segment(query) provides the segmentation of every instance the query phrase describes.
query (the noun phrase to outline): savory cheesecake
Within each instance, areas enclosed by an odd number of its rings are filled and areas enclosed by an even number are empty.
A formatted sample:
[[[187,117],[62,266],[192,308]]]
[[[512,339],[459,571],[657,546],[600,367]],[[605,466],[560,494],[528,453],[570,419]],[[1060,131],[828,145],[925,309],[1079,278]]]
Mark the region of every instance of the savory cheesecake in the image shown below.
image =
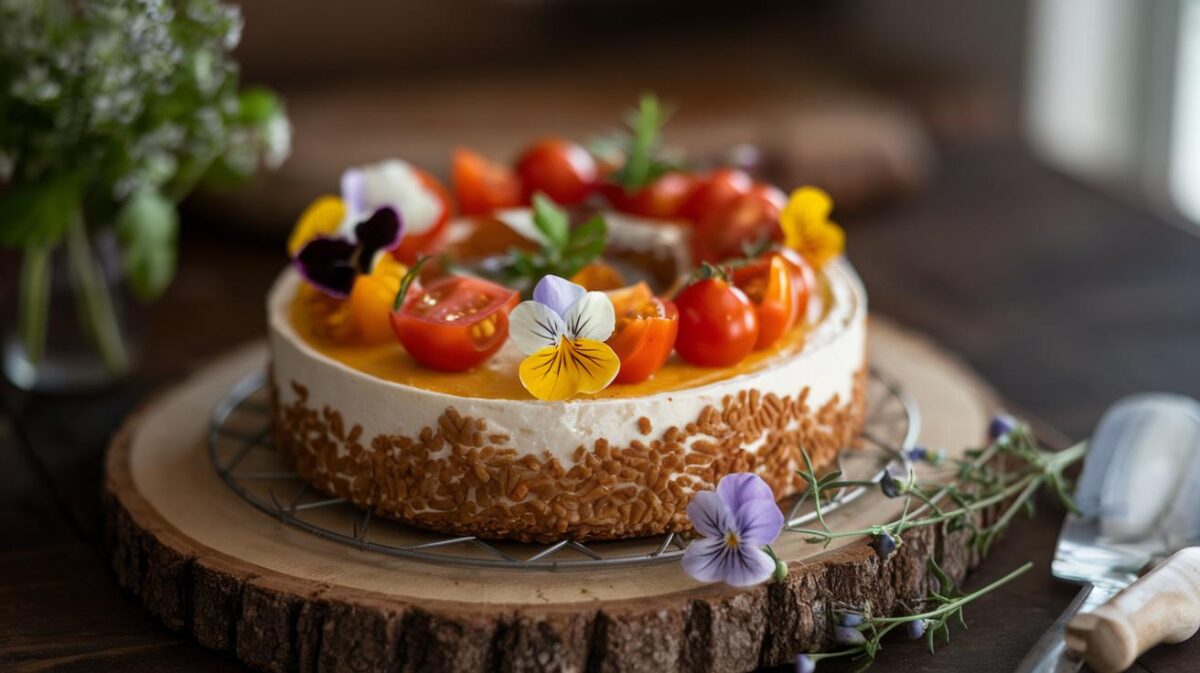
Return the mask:
[[[481,367],[462,373],[430,371],[392,344],[370,347],[340,344],[324,336],[304,304],[301,276],[289,268],[276,282],[268,301],[276,443],[303,477],[321,491],[347,499],[380,515],[447,532],[523,540],[624,538],[688,529],[686,507],[694,491],[712,489],[723,475],[746,470],[759,474],[781,498],[801,488],[802,447],[818,467],[830,464],[840,449],[855,444],[864,412],[866,295],[850,263],[839,259],[819,273],[820,301],[810,302],[810,318],[771,347],[727,368],[696,367],[673,356],[651,379],[561,401],[533,400],[516,377],[521,354],[510,342]]]
[[[690,530],[688,503],[730,473],[756,473],[781,499],[805,487],[797,468],[828,469],[842,449],[856,446],[864,415],[866,296],[860,280],[843,255],[844,231],[829,219],[833,201],[817,187],[801,187],[788,194],[736,168],[690,171],[662,150],[658,135],[665,116],[655,99],[646,96],[629,119],[630,132],[616,154],[602,154],[566,139],[544,138],[530,145],[510,167],[461,148],[453,153],[452,192],[423,170],[397,159],[345,171],[338,196],[321,196],[302,213],[287,244],[292,266],[279,277],[268,297],[273,435],[282,457],[313,487],[386,517],[446,533],[525,541],[616,539]]]

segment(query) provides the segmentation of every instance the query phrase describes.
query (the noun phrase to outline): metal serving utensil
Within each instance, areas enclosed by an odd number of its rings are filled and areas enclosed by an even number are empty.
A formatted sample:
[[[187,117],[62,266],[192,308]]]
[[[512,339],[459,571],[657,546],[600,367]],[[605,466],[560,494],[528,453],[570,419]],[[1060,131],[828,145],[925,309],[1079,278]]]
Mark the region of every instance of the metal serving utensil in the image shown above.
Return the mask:
[[[1191,636],[1200,624],[1200,548],[1185,549],[1163,562],[1172,551],[1200,543],[1200,403],[1178,395],[1148,394],[1125,398],[1104,415],[1093,436],[1074,498],[1080,514],[1068,514],[1059,537],[1051,572],[1056,578],[1084,585],[1079,594],[1016,668],[1019,673],[1074,673],[1086,662],[1101,673],[1118,672],[1128,667],[1140,653],[1162,642],[1178,642]],[[1153,564],[1161,564],[1139,581],[1138,572]]]

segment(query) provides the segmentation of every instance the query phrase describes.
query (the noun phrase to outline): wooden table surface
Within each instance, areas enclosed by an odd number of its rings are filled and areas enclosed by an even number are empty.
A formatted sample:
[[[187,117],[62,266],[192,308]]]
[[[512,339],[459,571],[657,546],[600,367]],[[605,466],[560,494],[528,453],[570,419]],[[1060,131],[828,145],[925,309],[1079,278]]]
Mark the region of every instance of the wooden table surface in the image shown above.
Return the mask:
[[[899,206],[848,220],[850,255],[866,280],[873,310],[928,333],[961,355],[1016,404],[1072,438],[1084,437],[1106,406],[1123,395],[1154,388],[1200,397],[1200,238],[1054,174],[1010,144],[942,148],[939,169],[928,190]],[[131,383],[103,394],[45,397],[3,388],[0,431],[0,669],[8,671],[238,671],[240,665],[166,630],[115,585],[106,565],[98,502],[101,454],[110,432],[143,398],[225,349],[264,334],[262,306],[265,289],[284,261],[280,243],[238,239],[215,223],[187,222],[180,277],[163,301],[137,314],[146,366]],[[1048,567],[1062,513],[1047,501],[1032,520],[1019,521],[967,584],[976,587],[1031,559],[1036,567],[1005,590],[983,598],[966,610],[969,627],[931,657],[916,643],[888,640],[876,671],[1009,671],[1073,596],[1074,589],[1051,580]],[[1134,670],[1164,673],[1196,670],[1200,640],[1153,651]]]

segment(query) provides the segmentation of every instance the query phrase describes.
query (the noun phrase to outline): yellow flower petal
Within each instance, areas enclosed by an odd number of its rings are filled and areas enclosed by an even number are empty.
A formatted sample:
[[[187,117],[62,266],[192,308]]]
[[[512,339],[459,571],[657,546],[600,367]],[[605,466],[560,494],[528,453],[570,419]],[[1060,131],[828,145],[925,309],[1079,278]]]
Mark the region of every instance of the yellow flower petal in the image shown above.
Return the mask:
[[[828,219],[833,206],[832,199],[824,191],[814,187],[801,187],[793,192],[780,216],[780,225],[783,232],[786,246],[797,251],[818,268],[840,255],[844,249],[844,233],[840,227]]]
[[[319,236],[335,234],[339,229],[346,215],[346,209],[344,203],[340,198],[331,196],[322,196],[309,205],[301,215],[289,237],[287,244],[288,256],[295,257],[307,242]]]
[[[595,393],[607,387],[619,372],[620,360],[608,345],[602,342],[586,339],[571,340],[563,338],[557,347],[547,347],[539,350],[526,358],[519,367],[519,377],[524,387],[537,399],[551,401],[565,400],[579,393]]]
[[[381,279],[395,279],[397,291],[399,286],[399,281],[408,273],[408,267],[404,264],[396,259],[390,252],[384,252],[375,263],[371,270],[371,276]]]

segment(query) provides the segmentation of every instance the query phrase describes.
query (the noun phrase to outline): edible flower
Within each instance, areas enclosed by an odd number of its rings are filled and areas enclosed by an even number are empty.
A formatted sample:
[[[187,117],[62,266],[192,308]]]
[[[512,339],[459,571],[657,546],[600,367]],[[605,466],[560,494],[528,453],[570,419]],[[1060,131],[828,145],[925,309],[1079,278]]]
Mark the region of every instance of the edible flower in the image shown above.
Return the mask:
[[[784,245],[798,252],[815,267],[820,268],[844,252],[845,238],[842,228],[828,219],[834,203],[828,194],[819,188],[806,186],[794,190],[780,215],[780,225],[784,235]]]
[[[371,273],[378,256],[395,248],[400,242],[403,226],[397,211],[390,207],[381,207],[368,218],[354,226],[353,237],[318,235],[305,242],[295,255],[294,261],[299,272],[309,283],[329,296],[342,299],[349,296],[359,275]],[[297,232],[307,225],[303,216],[297,227]],[[311,224],[313,231],[323,225]]]
[[[1015,431],[1020,422],[1014,417],[1006,413],[999,413],[989,422],[988,435],[991,441],[998,441]]]
[[[696,493],[687,510],[692,526],[702,537],[688,545],[682,560],[683,568],[688,575],[701,582],[722,582],[739,587],[750,586],[770,579],[776,568],[776,562],[764,548],[775,540],[782,530],[784,518],[776,503],[772,490],[760,477],[751,473],[732,473],[722,478],[715,491],[703,491]]]
[[[617,375],[620,367],[618,356],[604,341],[611,336],[616,321],[612,301],[602,292],[588,292],[582,287],[558,276],[546,275],[534,287],[533,300],[522,302],[509,315],[511,340],[526,357],[519,367],[519,376],[524,387],[536,398],[542,400],[565,400],[579,393],[595,393],[607,387]]]
[[[423,234],[434,227],[446,213],[446,206],[436,188],[432,188],[432,180],[421,170],[402,160],[391,159],[345,170],[341,177],[341,192],[349,218],[356,221],[386,206],[396,210],[407,225],[407,233],[411,236]]]

